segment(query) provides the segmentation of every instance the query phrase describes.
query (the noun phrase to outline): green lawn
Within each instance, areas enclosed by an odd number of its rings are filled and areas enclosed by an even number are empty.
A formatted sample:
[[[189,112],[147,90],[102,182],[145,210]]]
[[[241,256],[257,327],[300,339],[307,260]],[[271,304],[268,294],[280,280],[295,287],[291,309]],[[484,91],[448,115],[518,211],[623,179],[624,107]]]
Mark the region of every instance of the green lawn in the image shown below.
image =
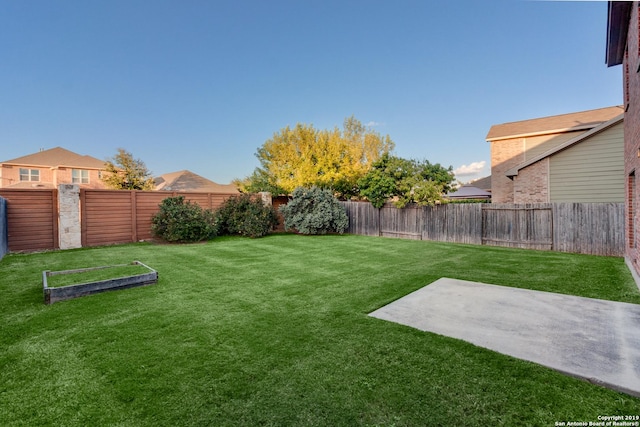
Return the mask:
[[[598,415],[640,415],[640,400],[572,378],[548,369],[448,338],[368,317],[368,313],[439,278],[447,277],[640,304],[640,295],[622,259],[357,236],[319,236],[275,235],[260,239],[220,238],[205,244],[179,245],[140,244],[33,254],[10,254],[0,261],[0,425],[129,426],[231,425],[424,426],[550,426],[563,421],[597,421]],[[137,259],[159,272],[158,285],[100,294],[45,306],[43,302],[41,275],[43,270],[61,270],[124,263]]]

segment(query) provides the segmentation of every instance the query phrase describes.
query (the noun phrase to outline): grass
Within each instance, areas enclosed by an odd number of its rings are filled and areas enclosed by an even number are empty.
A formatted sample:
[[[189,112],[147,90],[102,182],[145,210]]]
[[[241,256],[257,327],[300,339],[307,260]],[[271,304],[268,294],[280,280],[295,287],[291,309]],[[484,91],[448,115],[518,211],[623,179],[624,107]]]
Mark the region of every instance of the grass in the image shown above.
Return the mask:
[[[112,279],[116,279],[150,273],[149,269],[142,265],[134,264],[123,264],[117,265],[94,267],[85,268],[74,270],[52,271],[47,278],[47,287],[59,287],[77,284],[83,284]]]
[[[640,295],[622,259],[591,256],[355,236],[319,236],[275,235],[259,239],[221,238],[205,244],[181,245],[139,244],[32,254],[9,254],[0,263],[0,418],[2,426],[64,425],[139,426],[212,425],[445,426],[551,426],[560,421],[597,421],[598,415],[634,415],[640,412],[640,400],[557,373],[543,367],[480,348],[464,342],[368,317],[368,313],[439,278],[447,277],[640,304]],[[40,281],[42,269],[61,270],[129,262],[136,258],[159,272],[158,285],[105,293],[44,306]]]

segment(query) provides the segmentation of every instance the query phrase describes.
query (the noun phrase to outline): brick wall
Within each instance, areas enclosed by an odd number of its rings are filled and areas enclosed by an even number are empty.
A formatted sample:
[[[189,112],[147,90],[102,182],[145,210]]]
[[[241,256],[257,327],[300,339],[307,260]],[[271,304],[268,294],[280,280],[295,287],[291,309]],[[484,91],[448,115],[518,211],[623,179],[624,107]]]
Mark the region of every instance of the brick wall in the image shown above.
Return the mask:
[[[56,187],[61,184],[72,184],[72,168],[65,167],[54,169],[47,167],[21,167],[25,169],[37,169],[39,172],[39,181],[34,181],[30,182],[35,189],[39,185],[46,185]],[[0,187],[8,187],[14,184],[20,183],[20,166],[3,166],[1,173],[2,178],[0,181]],[[81,188],[106,189],[105,185],[99,177],[99,170],[89,170],[89,184],[79,184]]]
[[[513,183],[514,187],[514,203],[545,203],[549,202],[549,157],[520,170],[518,175],[514,179]]]
[[[106,189],[107,187],[100,178],[98,170],[89,170],[89,183],[85,184],[77,183],[81,188],[100,189]],[[61,184],[72,184],[72,168],[63,167],[56,170],[55,173],[55,179],[54,184],[56,187]]]
[[[20,183],[20,171],[21,167],[17,166],[2,166],[2,180],[0,180],[0,187],[8,187],[15,184]],[[50,168],[30,167],[24,167],[24,169],[35,169],[39,171],[39,181],[32,181],[29,183],[33,185],[35,189],[38,184],[53,184],[53,173]]]
[[[512,203],[514,200],[514,184],[512,180],[505,175],[506,171],[516,166],[524,161],[524,142],[522,138],[510,139],[491,142],[491,161],[492,165],[491,169],[492,203]]]
[[[516,202],[514,182],[505,175],[506,171],[515,167],[528,160],[556,147],[586,131],[582,130],[580,131],[554,133],[542,135],[507,139],[491,142],[492,182],[492,203],[511,203]]]
[[[640,45],[638,35],[639,29],[638,2],[634,1],[632,6],[627,43],[628,53],[625,57],[625,61],[622,68],[624,79],[623,85],[626,110],[624,124],[625,146],[625,172],[627,177],[640,174],[640,74],[638,70],[640,63]],[[628,241],[626,256],[640,274],[640,236],[639,232],[640,226],[639,206],[640,195],[639,186],[640,180],[636,179],[627,179],[627,185],[634,185],[635,188],[627,188],[627,213],[633,214],[633,218],[628,218],[626,235],[632,240]]]

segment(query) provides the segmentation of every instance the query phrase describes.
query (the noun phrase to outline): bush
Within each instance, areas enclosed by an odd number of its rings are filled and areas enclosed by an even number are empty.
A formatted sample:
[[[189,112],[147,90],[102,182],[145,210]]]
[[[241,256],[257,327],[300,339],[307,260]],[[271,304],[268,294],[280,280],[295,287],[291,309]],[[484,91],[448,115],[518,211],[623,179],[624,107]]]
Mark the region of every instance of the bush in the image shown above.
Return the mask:
[[[217,227],[214,215],[211,211],[203,209],[197,204],[185,201],[183,196],[165,198],[159,206],[160,210],[153,216],[151,229],[153,234],[169,242],[194,242],[211,239],[217,235]]]
[[[283,214],[285,222],[285,229],[294,229],[303,234],[325,234],[329,232],[336,232],[342,234],[348,227],[348,217],[344,208],[333,195],[330,190],[322,189],[315,187],[309,188],[297,187],[293,193],[293,199],[286,205],[280,206],[280,212]]]
[[[250,237],[261,237],[271,232],[278,224],[277,213],[273,207],[264,205],[261,199],[255,195],[241,194],[242,195],[233,196],[226,200],[216,213],[217,222],[219,225],[219,234],[237,234]]]

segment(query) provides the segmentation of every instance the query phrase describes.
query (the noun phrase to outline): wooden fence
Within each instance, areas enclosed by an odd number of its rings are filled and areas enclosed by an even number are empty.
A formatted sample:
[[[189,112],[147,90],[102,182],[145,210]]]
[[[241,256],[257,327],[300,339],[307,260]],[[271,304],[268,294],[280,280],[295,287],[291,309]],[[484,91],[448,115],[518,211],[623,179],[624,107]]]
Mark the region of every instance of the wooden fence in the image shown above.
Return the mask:
[[[0,261],[8,251],[7,221],[6,210],[7,206],[6,199],[0,197]]]
[[[159,204],[167,197],[183,196],[186,200],[197,203],[203,208],[212,210],[217,208],[232,194],[178,192],[163,192],[81,189],[80,193],[81,225],[81,239],[83,247],[148,240],[152,238],[151,231],[152,217],[158,210]]]
[[[26,251],[54,249],[58,248],[58,213],[57,190],[53,189],[0,189],[0,194],[7,202],[7,245],[9,251]]]
[[[566,203],[517,205],[513,204],[450,204],[431,207],[408,207],[400,210],[389,203],[379,210],[367,202],[341,202],[346,209],[350,220],[348,233],[375,236],[384,236],[461,243],[504,246],[601,255],[624,256],[624,203]],[[230,194],[101,190],[80,190],[81,246],[91,246],[147,240],[151,238],[151,218],[164,198],[179,195],[208,209],[217,209]],[[58,219],[58,191],[54,189],[0,189],[0,197],[6,200],[6,246],[9,251],[25,251],[55,249],[59,247]],[[273,204],[283,204],[285,200]]]
[[[441,241],[446,242],[500,246],[613,256],[624,256],[624,203],[489,204],[449,204],[430,207],[408,207],[399,209],[389,203],[379,210],[367,202],[341,202],[347,211],[350,222],[348,233],[355,234]]]
[[[81,242],[82,246],[92,246],[132,242],[151,239],[151,218],[164,198],[180,195],[208,209],[216,209],[230,194],[104,190],[80,189],[80,216]],[[0,197],[6,200],[6,211],[7,251],[33,251],[59,248],[58,219],[58,189],[0,189]]]

